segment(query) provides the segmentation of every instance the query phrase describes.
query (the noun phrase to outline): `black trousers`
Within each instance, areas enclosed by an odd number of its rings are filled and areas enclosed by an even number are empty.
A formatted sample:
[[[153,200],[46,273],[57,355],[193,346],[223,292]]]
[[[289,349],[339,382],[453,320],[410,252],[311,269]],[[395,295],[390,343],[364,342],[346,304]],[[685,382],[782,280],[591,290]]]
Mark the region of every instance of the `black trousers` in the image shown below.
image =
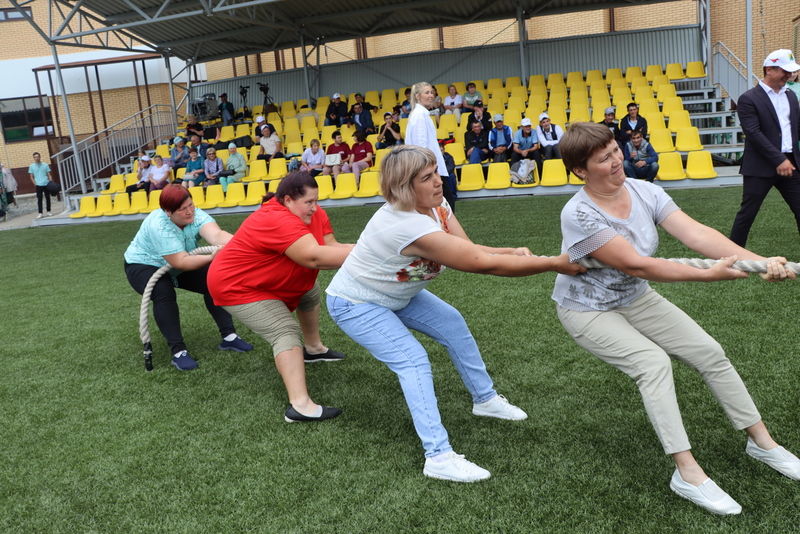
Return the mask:
[[[776,188],[794,214],[799,233],[800,231],[800,173],[796,171],[789,177],[784,177],[777,175],[770,177],[763,177],[743,176],[743,186],[742,201],[731,230],[730,239],[739,245],[744,247],[747,241],[750,229],[763,202],[772,187]]]
[[[48,190],[46,186],[40,186],[36,185],[36,194],[38,211],[39,215],[43,213],[43,195],[46,200],[46,211],[49,212],[51,211],[51,195]]]
[[[168,274],[164,274],[156,284],[151,294],[154,318],[159,329],[166,340],[173,354],[187,349],[182,334],[180,323],[180,318],[175,289],[172,277]],[[206,308],[216,323],[222,338],[235,332],[231,315],[222,308],[215,305],[208,291],[206,280],[208,265],[201,269],[183,272],[176,277],[177,287],[203,295]],[[137,293],[142,294],[149,280],[158,268],[149,265],[124,263],[124,267],[127,278],[130,284]]]

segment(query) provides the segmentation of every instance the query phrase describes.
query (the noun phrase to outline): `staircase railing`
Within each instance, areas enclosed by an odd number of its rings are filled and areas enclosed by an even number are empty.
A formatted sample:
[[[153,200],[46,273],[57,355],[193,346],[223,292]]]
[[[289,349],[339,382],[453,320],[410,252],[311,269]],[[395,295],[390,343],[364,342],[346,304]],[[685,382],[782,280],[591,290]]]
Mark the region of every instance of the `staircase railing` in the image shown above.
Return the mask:
[[[713,48],[712,66],[713,70],[713,82],[719,84],[727,92],[731,99],[736,101],[742,93],[751,88],[751,86],[747,79],[748,73],[747,67],[723,42],[717,42]]]
[[[177,128],[174,111],[169,105],[156,104],[118,122],[108,128],[82,140],[77,143],[77,158],[71,145],[52,156],[57,166],[62,189],[65,194],[87,193],[89,187],[97,191],[96,180],[99,173],[112,167],[116,170],[118,164],[136,154],[138,150],[152,143],[157,144],[162,140],[171,139]]]

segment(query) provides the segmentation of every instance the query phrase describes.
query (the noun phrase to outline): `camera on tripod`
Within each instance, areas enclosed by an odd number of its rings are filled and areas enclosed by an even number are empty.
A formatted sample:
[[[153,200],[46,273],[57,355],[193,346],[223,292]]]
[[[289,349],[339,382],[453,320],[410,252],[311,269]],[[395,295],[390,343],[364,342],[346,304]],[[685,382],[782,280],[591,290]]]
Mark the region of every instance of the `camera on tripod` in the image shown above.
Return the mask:
[[[240,86],[239,93],[243,100],[246,100],[248,91],[249,90],[249,86]]]
[[[265,97],[267,96],[270,90],[269,84],[265,83],[257,82],[259,87],[259,90],[263,93]]]

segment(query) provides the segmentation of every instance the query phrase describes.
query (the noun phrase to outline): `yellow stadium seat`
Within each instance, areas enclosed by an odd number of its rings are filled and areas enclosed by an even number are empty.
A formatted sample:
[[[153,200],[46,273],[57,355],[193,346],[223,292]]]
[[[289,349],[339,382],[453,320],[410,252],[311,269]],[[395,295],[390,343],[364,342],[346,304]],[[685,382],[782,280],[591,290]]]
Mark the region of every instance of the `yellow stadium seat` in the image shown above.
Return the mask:
[[[628,83],[632,83],[634,79],[642,78],[644,76],[641,67],[637,66],[629,66],[625,71],[625,78]]]
[[[484,188],[489,189],[505,189],[509,187],[511,183],[510,178],[510,171],[509,164],[504,162],[498,162],[489,164],[487,178]]]
[[[644,98],[640,99],[638,97],[636,101],[639,106],[639,113],[646,117],[649,115],[660,111],[658,103],[654,98]]]
[[[604,82],[603,75],[601,71],[596,69],[591,70],[587,71],[586,78],[586,83],[591,85],[597,82]]]
[[[384,149],[379,149],[375,151],[375,155],[373,165],[371,168],[373,170],[380,170],[380,166],[383,159],[391,150],[391,148],[382,148]]]
[[[663,181],[681,180],[687,178],[683,168],[680,154],[677,152],[660,153],[658,158],[659,168],[657,178]]]
[[[123,211],[124,211],[131,207],[131,197],[126,193],[117,193],[114,197],[114,207],[104,213],[103,215],[121,215]]]
[[[296,142],[298,143],[302,143],[301,133],[298,131],[288,131],[284,136],[283,140],[285,144]]]
[[[288,142],[284,151],[286,155],[294,155],[301,156],[304,150],[302,142],[297,141],[297,142]]]
[[[125,176],[121,174],[115,174],[110,177],[109,186],[108,188],[100,193],[108,195],[124,192],[126,187],[125,182]]]
[[[505,90],[502,79],[498,78],[490,78],[487,82],[486,89],[488,93],[500,92]]]
[[[251,110],[253,115],[255,116],[262,115],[264,109],[263,105],[254,105]]]
[[[161,190],[154,190],[149,193],[148,204],[144,209],[140,210],[140,213],[149,213],[155,210],[160,208],[160,200]]]
[[[631,87],[631,91],[635,98],[635,101],[639,102],[637,101],[644,99],[652,99],[653,95],[651,87],[646,84],[641,85],[634,85]]]
[[[205,201],[205,197],[204,188],[201,186],[193,186],[189,188],[190,194],[195,205],[198,206],[202,205]]]
[[[686,128],[680,128],[677,132],[675,144],[677,150],[684,152],[703,150],[703,146],[700,140],[699,131],[697,127],[688,127]]]
[[[336,178],[335,182],[336,182],[335,188],[329,199],[344,199],[352,197],[356,193],[357,189],[354,173],[340,173]]]
[[[175,180],[181,180],[184,178],[186,171],[186,167],[182,167],[178,169],[175,175]]]
[[[661,85],[665,85],[671,83],[669,78],[665,74],[661,74],[654,77],[651,81],[651,88],[655,93]]]
[[[235,138],[249,136],[251,135],[251,128],[249,124],[238,124],[235,129]]]
[[[276,180],[269,181],[267,187],[268,192],[275,193],[277,193],[277,189],[282,179],[278,179]]]
[[[620,110],[627,109],[627,105],[631,102],[633,102],[633,99],[629,89],[625,88],[626,89],[619,89],[613,92],[612,93],[612,104]]]
[[[562,125],[567,122],[567,115],[565,107],[549,107],[547,112],[550,118],[552,123]]]
[[[675,85],[671,83],[660,85],[656,93],[656,97],[658,101],[663,103],[665,99],[672,97],[677,97],[677,94]]]
[[[380,188],[379,173],[374,171],[368,171],[361,173],[359,187],[353,196],[360,198],[367,198],[381,195]]]
[[[548,100],[548,108],[554,107],[565,108],[567,107],[567,94],[564,90],[564,92],[551,92],[550,96]]]
[[[689,179],[708,179],[717,177],[718,175],[714,168],[710,152],[703,150],[689,152],[686,165],[686,174]]]
[[[544,161],[543,166],[540,185],[545,186],[557,186],[566,185],[568,182],[568,178],[566,169],[561,159],[550,159]]]
[[[454,133],[458,129],[458,125],[454,114],[445,114],[440,117],[439,122],[439,129],[446,131],[450,133]]]
[[[329,175],[317,175],[315,179],[319,187],[318,190],[318,199],[323,200],[328,199],[333,192],[332,177]]]
[[[463,144],[459,142],[454,142],[445,145],[445,151],[452,156],[454,160],[454,164],[457,166],[463,165],[466,161],[465,153]]]
[[[75,213],[70,214],[69,217],[74,219],[87,217],[90,214],[95,212],[96,208],[95,197],[89,196],[83,196],[80,200],[79,210]]]
[[[509,99],[514,98],[520,98],[523,102],[527,101],[528,97],[528,92],[526,88],[522,86],[514,86],[510,88],[509,95]]]
[[[579,186],[585,185],[585,181],[580,178],[572,172],[569,172],[568,179],[568,184],[575,185],[581,185]]]
[[[610,84],[614,80],[624,80],[621,68],[610,68],[607,69],[605,78],[607,83]]]
[[[242,182],[253,182],[267,179],[268,172],[267,167],[267,162],[263,160],[256,159],[255,161],[251,161],[249,168],[249,174],[242,178]]]
[[[257,160],[257,157],[260,153],[261,148],[260,144],[256,144],[250,148],[249,156],[247,159],[248,164],[252,164],[253,162]]]
[[[395,89],[382,89],[381,94],[380,102],[381,100],[381,105],[385,107],[392,106],[397,103],[397,95]]]
[[[655,151],[659,153],[673,152],[675,149],[672,138],[671,132],[665,128],[659,128],[649,130],[649,141]]]
[[[207,187],[205,191],[205,199],[203,203],[197,206],[202,209],[212,209],[218,207],[218,205],[224,201],[224,194],[222,185],[218,184],[214,184]]]
[[[666,65],[665,75],[671,80],[681,79],[685,78],[685,76],[682,65],[679,63],[670,63]]]
[[[569,99],[569,103],[570,107],[577,105],[588,105],[589,101],[588,94],[585,87],[575,86],[570,90]]]
[[[647,120],[648,124],[648,130],[665,129],[667,128],[662,113],[660,111],[652,112],[647,115],[641,114]]]
[[[583,84],[584,82],[585,84],[582,72],[576,71],[571,71],[567,73],[566,86],[571,88],[574,85],[579,83]]]
[[[247,185],[247,192],[244,200],[240,201],[239,206],[246,206],[257,205],[261,203],[263,197],[266,193],[266,189],[265,182],[261,181],[255,181],[257,182],[252,182]]]
[[[300,121],[295,117],[291,117],[289,118],[285,118],[283,125],[283,133],[293,132],[297,132],[299,135],[300,129]]]
[[[484,182],[483,169],[481,164],[466,164],[461,167],[461,175],[459,183],[457,187],[457,191],[473,191],[482,189],[484,186]]]
[[[647,65],[645,72],[645,78],[651,83],[655,77],[663,75],[663,73],[661,65]]]
[[[283,158],[272,158],[269,163],[269,171],[267,177],[268,180],[274,180],[283,178],[288,172],[287,167],[286,160]]]
[[[164,144],[161,144],[156,146],[155,155],[158,155],[165,159],[170,157],[170,150],[168,145]]]
[[[676,134],[680,129],[692,127],[688,110],[676,110],[671,113],[668,124],[669,129]]]
[[[547,81],[547,86],[549,90],[556,86],[565,86],[564,78],[562,73],[558,72],[559,73],[552,73],[548,74]]]
[[[529,91],[533,91],[535,87],[545,88],[546,86],[544,75],[539,74],[529,75],[528,83],[528,87]]]
[[[483,80],[472,80],[468,83],[474,83],[476,87],[476,91],[481,93],[484,94],[486,93],[486,88],[485,88]]]
[[[225,196],[225,200],[218,205],[218,207],[226,208],[238,206],[241,202],[245,200],[245,193],[244,184],[240,182],[235,182],[228,185],[228,189]]]
[[[380,104],[380,96],[377,90],[371,90],[364,93],[364,98],[366,102],[376,106]],[[446,88],[445,91],[446,94]]]
[[[227,126],[222,126],[221,131],[220,141],[226,143],[230,141],[235,138],[235,130],[234,126],[231,125]]]
[[[522,86],[521,82],[521,78],[518,76],[510,76],[512,77],[507,77],[505,80],[505,87],[510,90],[515,87],[520,87]]]
[[[590,118],[589,109],[587,105],[571,105],[569,116],[569,123],[582,122],[588,122]]]
[[[317,123],[313,116],[304,116],[300,121],[300,130],[303,131],[307,129],[316,129]]]
[[[148,194],[143,190],[134,191],[130,196],[130,203],[129,208],[121,211],[121,214],[128,215],[138,214],[148,206]],[[98,209],[96,213],[100,214],[100,202],[98,199]]]
[[[125,184],[124,184],[126,188],[132,185],[135,185],[138,181],[138,179],[137,172],[133,172],[125,175],[124,174],[125,180]]]
[[[667,97],[663,102],[662,109],[662,113],[664,117],[669,118],[672,112],[679,111],[684,109],[683,104],[682,98],[678,96]]]
[[[104,216],[108,212],[110,212],[113,208],[113,201],[111,196],[104,196],[96,197],[96,206],[94,212],[89,212],[86,216],[91,218],[96,217]],[[146,193],[144,191],[140,191],[142,192],[146,197]]]
[[[702,61],[695,61],[693,62],[688,62],[685,74],[685,78],[701,78],[706,77],[706,73],[705,68]]]

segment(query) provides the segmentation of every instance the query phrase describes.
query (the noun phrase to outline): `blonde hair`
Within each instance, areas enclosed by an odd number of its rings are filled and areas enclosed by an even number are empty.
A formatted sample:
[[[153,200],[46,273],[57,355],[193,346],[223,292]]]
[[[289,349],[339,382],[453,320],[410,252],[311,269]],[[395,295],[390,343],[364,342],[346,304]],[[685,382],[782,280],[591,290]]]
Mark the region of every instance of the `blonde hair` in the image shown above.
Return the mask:
[[[427,168],[437,164],[435,154],[430,150],[423,147],[411,145],[404,145],[393,148],[383,159],[381,165],[381,194],[389,204],[402,211],[412,211],[417,203],[413,187],[413,179]]]
[[[428,87],[432,87],[431,83],[425,82],[417,82],[412,86],[409,101],[410,108],[413,110],[418,102],[418,96],[424,89]]]

